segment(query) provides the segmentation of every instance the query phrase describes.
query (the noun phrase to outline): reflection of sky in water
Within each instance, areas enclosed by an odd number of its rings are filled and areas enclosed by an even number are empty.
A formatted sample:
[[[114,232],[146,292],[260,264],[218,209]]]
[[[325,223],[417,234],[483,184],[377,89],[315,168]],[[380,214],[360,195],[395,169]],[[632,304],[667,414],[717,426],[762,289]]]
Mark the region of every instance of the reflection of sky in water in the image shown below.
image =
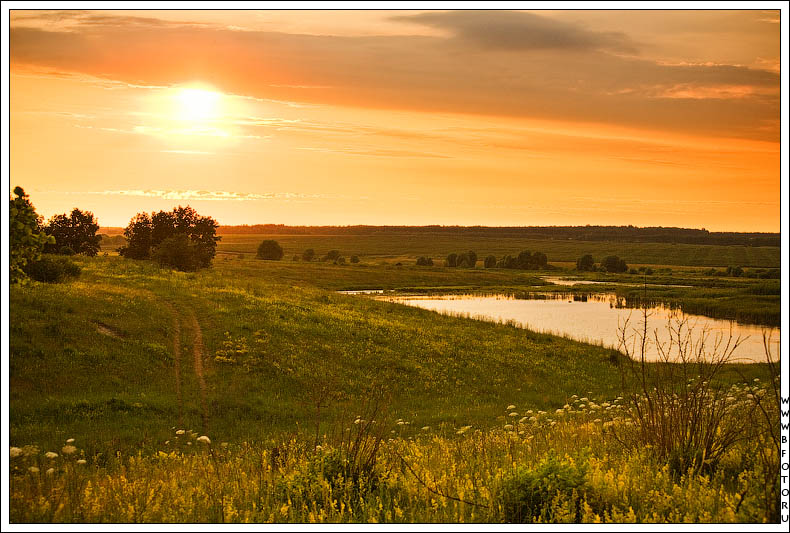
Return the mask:
[[[560,334],[579,340],[616,348],[619,344],[618,327],[630,318],[628,329],[629,336],[642,328],[642,315],[639,309],[617,307],[615,295],[592,295],[587,297],[587,301],[574,301],[573,296],[543,299],[517,299],[507,296],[483,296],[465,295],[442,296],[419,296],[388,297],[387,300],[450,314],[503,322],[513,321],[532,330]],[[708,331],[704,351],[710,354],[717,339],[723,340],[722,347],[726,344],[731,330],[734,338],[741,336],[741,343],[733,354],[733,362],[764,362],[763,330],[771,334],[772,358],[779,359],[779,328],[766,328],[759,326],[739,324],[733,321],[714,319],[698,315],[685,315],[678,311],[659,306],[650,308],[648,319],[648,335],[652,342],[646,355],[649,360],[656,360],[658,356],[655,338],[657,333],[659,342],[668,348],[670,337],[666,326],[671,323],[676,328],[678,318],[685,317],[692,332],[692,343],[698,344],[703,329]],[[673,356],[678,353],[673,345],[671,352]]]

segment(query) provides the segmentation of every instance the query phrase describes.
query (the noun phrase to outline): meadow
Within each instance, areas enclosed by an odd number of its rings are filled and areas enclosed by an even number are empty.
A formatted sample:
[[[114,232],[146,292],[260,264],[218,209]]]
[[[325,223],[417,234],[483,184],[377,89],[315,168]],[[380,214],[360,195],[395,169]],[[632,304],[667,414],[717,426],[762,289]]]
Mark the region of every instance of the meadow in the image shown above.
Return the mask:
[[[676,465],[648,447],[626,448],[607,432],[634,426],[626,400],[635,397],[634,384],[624,380],[623,355],[613,350],[500,324],[439,315],[428,311],[334,291],[365,288],[547,288],[535,272],[382,265],[365,256],[359,265],[254,260],[247,252],[219,253],[212,268],[186,274],[115,256],[75,259],[84,271],[78,280],[10,289],[10,434],[12,450],[11,493],[12,521],[418,521],[766,521],[776,517],[771,497],[754,488],[772,472],[772,445],[756,415],[747,441],[730,446],[716,469],[702,470],[699,463]],[[766,394],[774,378],[768,365],[726,365],[714,381],[732,389],[733,413]],[[521,490],[541,471],[559,471],[560,486],[538,487],[523,508]],[[744,451],[757,443],[766,451],[759,457]],[[760,280],[725,280],[749,285]]]

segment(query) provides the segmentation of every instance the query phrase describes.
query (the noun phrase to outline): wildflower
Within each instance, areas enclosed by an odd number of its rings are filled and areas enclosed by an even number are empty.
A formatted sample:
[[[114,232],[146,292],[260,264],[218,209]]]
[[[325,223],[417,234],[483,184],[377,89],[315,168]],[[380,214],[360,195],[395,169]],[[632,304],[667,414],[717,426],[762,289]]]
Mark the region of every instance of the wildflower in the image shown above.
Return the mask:
[[[66,441],[67,444],[71,444],[76,441],[75,440],[74,438],[70,438],[66,440]]]
[[[65,455],[69,455],[76,452],[77,448],[71,445],[67,445],[62,448],[62,453]]]
[[[510,415],[507,416],[514,417],[518,416],[520,415],[516,412],[514,411],[508,414]]]
[[[537,418],[534,416],[530,417],[529,420],[533,422],[537,421]]]
[[[565,411],[562,409],[556,409],[555,412],[555,414],[561,414]]]
[[[186,443],[188,444],[186,445],[191,446],[192,444],[192,442],[190,441]]]
[[[529,415],[533,414],[533,410],[528,410],[527,413]]]
[[[570,409],[570,405],[566,403],[566,404],[563,405],[563,409]]]
[[[228,442],[223,442],[219,444],[221,445],[220,446],[224,448],[226,448],[228,446]],[[320,447],[321,446],[317,447],[320,448]]]
[[[754,382],[758,382],[761,380],[758,378],[754,378],[753,382],[754,380]]]
[[[508,405],[506,409],[508,410],[515,409],[516,407],[515,405],[511,404],[509,405]]]
[[[80,459],[76,461],[76,465],[77,464],[83,465],[87,463],[88,462],[84,459]]]
[[[39,473],[39,468],[34,466],[32,466],[28,468],[28,470],[29,472],[35,474]]]
[[[529,417],[525,416],[519,419],[519,423],[521,424],[526,423],[524,422],[528,420],[528,418]]]
[[[184,435],[185,433],[186,432],[182,429],[180,429],[176,431],[176,435]]]
[[[10,458],[15,458],[23,454],[23,450],[21,448],[15,447],[11,447],[10,450]]]
[[[54,468],[49,468],[46,472],[47,475],[53,475],[55,471]]]
[[[165,440],[165,445],[169,445],[169,441],[170,442],[168,439],[166,442]]]
[[[430,430],[430,426],[425,426],[421,428],[423,431],[427,431]]]
[[[556,425],[556,422],[555,421],[551,421],[550,425],[552,426]]]
[[[513,429],[513,425],[509,424],[508,424],[504,426],[504,429],[509,431]]]
[[[22,448],[22,451],[24,455],[24,456],[29,457],[38,455],[39,451],[38,447],[34,445],[27,445]]]
[[[395,424],[401,426],[405,424],[405,422],[401,420],[402,421],[399,421]]]
[[[208,445],[212,444],[208,436],[204,435],[199,437],[198,436],[197,441]]]
[[[47,452],[45,455],[46,458],[50,459],[54,459],[59,456],[57,455],[59,454],[52,452]]]
[[[363,421],[359,418],[358,418],[356,419],[355,419],[353,423],[356,425],[360,424]]]
[[[590,400],[586,397],[583,397],[579,400],[582,402],[587,402]]]
[[[603,421],[599,418],[597,418],[592,421],[595,423],[599,423]]]
[[[579,407],[581,409],[585,409],[586,405],[587,404],[580,404]]]

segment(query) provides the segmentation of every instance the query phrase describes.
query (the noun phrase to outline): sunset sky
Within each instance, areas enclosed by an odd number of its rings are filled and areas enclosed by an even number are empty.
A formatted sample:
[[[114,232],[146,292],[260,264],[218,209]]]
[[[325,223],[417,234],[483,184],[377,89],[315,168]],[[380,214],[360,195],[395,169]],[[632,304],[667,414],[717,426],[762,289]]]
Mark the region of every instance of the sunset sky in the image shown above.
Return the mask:
[[[102,226],[125,226],[135,213],[190,205],[223,224],[375,224],[546,225],[621,224],[702,227],[718,231],[780,231],[780,12],[768,11],[10,11],[10,186],[22,185],[45,218],[77,207],[94,212]]]

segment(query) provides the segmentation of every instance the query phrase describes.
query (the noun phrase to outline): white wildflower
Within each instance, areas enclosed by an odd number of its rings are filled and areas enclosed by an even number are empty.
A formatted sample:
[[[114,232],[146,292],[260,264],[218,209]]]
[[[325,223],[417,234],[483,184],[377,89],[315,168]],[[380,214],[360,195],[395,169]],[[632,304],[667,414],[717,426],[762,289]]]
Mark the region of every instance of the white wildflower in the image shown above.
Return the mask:
[[[71,445],[67,445],[62,448],[62,453],[65,455],[69,455],[76,452],[77,448]]]
[[[208,437],[209,436],[203,435],[197,438],[198,443],[199,442],[209,445],[211,444],[210,438]]]
[[[39,473],[39,468],[34,466],[32,466],[28,468],[28,470],[29,472],[35,474]]]
[[[514,411],[508,414],[509,417],[516,417],[520,414]]]
[[[10,458],[15,458],[20,456],[23,454],[23,450],[21,448],[17,447],[10,447]]]
[[[53,475],[55,471],[54,468],[49,468],[46,472],[47,475]]]
[[[66,440],[67,445],[68,444],[71,444],[75,442],[75,439],[74,438],[70,438]]]
[[[180,429],[176,431],[176,435],[184,435],[185,433],[186,432],[182,429]]]
[[[58,454],[53,452],[47,452],[45,455],[46,458],[50,459],[54,459],[58,457]]]
[[[511,404],[507,406],[506,409],[507,410],[515,409],[516,407],[515,405]]]
[[[508,424],[504,426],[504,429],[509,431],[513,429],[513,425],[509,424]]]
[[[80,459],[76,461],[76,465],[77,464],[83,465],[87,463],[88,462],[84,459]]]

